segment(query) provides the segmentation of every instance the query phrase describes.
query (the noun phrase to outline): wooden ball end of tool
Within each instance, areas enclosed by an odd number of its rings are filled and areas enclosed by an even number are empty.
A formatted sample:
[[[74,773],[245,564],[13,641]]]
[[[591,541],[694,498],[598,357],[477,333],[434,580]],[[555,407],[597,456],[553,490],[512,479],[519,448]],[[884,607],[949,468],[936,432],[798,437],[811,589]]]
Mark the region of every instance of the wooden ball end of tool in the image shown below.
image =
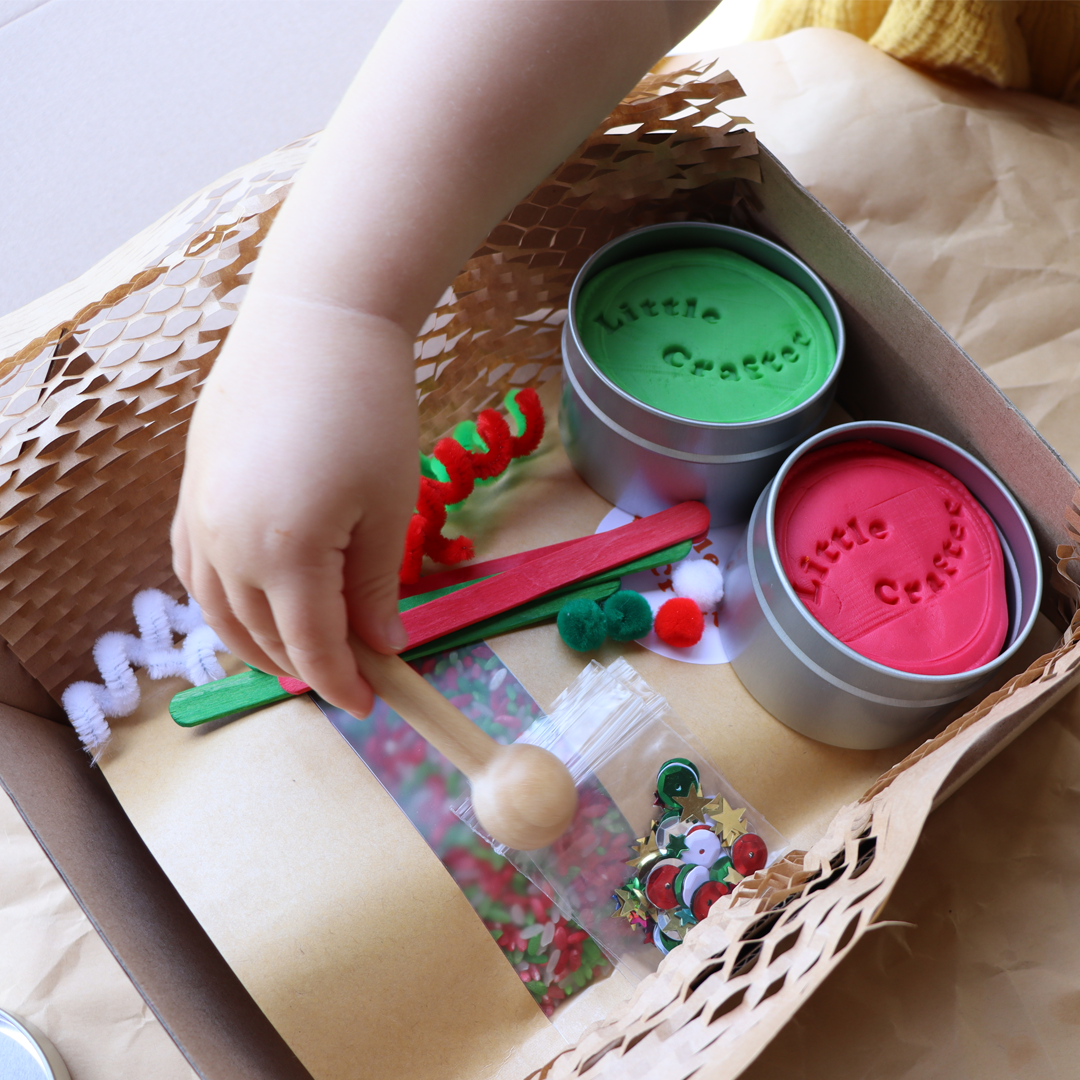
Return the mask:
[[[501,745],[489,737],[398,656],[378,654],[353,635],[350,641],[358,669],[379,696],[470,780],[474,808],[481,824],[497,842],[519,850],[533,850],[550,845],[568,828],[576,812],[577,796],[575,785],[565,764],[547,750],[526,744]]]
[[[470,776],[473,806],[481,823],[494,839],[512,848],[527,851],[549,846],[571,825],[577,806],[576,788],[566,765],[553,754],[543,748],[526,744],[501,745],[485,770],[476,777]]]

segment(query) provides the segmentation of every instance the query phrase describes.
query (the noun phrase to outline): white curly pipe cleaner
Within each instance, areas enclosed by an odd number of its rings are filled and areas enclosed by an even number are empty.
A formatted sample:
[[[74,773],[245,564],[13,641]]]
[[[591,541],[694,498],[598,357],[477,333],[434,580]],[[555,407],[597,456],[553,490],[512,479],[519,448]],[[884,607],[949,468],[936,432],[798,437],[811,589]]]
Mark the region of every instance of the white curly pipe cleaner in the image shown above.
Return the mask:
[[[141,691],[133,668],[144,667],[152,680],[180,676],[197,686],[226,676],[215,654],[228,651],[212,629],[204,623],[199,607],[193,599],[182,605],[158,589],[149,589],[136,594],[131,605],[140,636],[111,631],[98,639],[93,650],[93,657],[105,685],[81,680],[70,685],[62,693],[62,704],[85,749],[97,759],[111,733],[106,717],[128,716],[137,708]],[[173,644],[173,633],[185,635],[178,647]]]

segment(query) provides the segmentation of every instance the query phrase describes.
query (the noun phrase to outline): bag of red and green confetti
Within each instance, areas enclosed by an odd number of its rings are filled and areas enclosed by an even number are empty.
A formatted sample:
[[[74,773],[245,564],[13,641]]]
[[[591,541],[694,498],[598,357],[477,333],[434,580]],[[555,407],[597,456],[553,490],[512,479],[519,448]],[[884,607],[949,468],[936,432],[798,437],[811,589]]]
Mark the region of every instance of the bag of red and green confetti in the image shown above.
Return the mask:
[[[361,721],[317,698],[317,703],[403,811],[442,862],[547,1016],[551,1016],[560,1003],[594,981],[611,973],[611,965],[598,946],[580,926],[568,918],[545,893],[455,815],[450,805],[468,790],[465,778],[382,701],[377,701],[371,714]],[[481,644],[417,660],[413,666],[474,722],[499,741],[509,743],[526,731],[542,714],[537,704],[486,645]]]
[[[571,827],[551,848],[521,853],[494,844],[494,850],[507,858],[603,949],[623,974],[635,982],[656,969],[663,955],[678,946],[688,929],[705,917],[713,903],[722,903],[740,879],[780,858],[790,847],[782,835],[732,788],[660,694],[651,689],[624,658],[606,667],[592,661],[555,703],[549,716],[536,720],[517,740],[545,747],[566,763],[576,783],[580,803]],[[466,791],[453,808],[471,828],[491,843],[477,821]]]

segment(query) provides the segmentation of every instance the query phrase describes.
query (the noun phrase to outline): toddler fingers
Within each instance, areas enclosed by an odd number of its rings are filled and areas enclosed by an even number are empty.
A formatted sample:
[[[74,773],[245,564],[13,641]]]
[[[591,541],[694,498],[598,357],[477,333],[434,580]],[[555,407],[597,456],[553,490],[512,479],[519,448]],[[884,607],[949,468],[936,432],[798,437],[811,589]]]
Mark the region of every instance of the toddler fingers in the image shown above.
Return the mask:
[[[173,565],[174,571],[189,594],[194,595],[191,576],[192,562],[190,541],[182,509],[178,509],[173,521],[171,529],[171,544],[173,556]]]
[[[324,699],[358,717],[366,716],[371,710],[374,698],[370,688],[357,671],[355,659],[348,645],[348,627],[339,579],[313,588],[310,580],[304,590],[276,590],[269,595],[276,623],[287,648],[290,664],[297,672],[298,677],[310,685]]]
[[[272,675],[288,675],[292,673],[275,662],[255,641],[233,611],[223,585],[215,570],[206,563],[197,562],[192,565],[190,590],[199,605],[205,620],[231,652],[249,664]]]
[[[273,673],[302,678],[290,658],[281,627],[277,624],[273,610],[265,592],[261,589],[240,581],[222,582],[230,609],[255,647],[274,665]]]

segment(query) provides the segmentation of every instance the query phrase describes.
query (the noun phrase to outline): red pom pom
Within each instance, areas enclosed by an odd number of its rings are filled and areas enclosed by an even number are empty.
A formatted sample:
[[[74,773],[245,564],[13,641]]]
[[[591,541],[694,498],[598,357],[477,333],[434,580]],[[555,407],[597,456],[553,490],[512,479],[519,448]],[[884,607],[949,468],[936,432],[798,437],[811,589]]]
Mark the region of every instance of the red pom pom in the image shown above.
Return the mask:
[[[688,648],[700,642],[704,629],[704,617],[694,600],[679,597],[667,600],[657,612],[654,623],[654,631],[664,643],[677,648]]]

